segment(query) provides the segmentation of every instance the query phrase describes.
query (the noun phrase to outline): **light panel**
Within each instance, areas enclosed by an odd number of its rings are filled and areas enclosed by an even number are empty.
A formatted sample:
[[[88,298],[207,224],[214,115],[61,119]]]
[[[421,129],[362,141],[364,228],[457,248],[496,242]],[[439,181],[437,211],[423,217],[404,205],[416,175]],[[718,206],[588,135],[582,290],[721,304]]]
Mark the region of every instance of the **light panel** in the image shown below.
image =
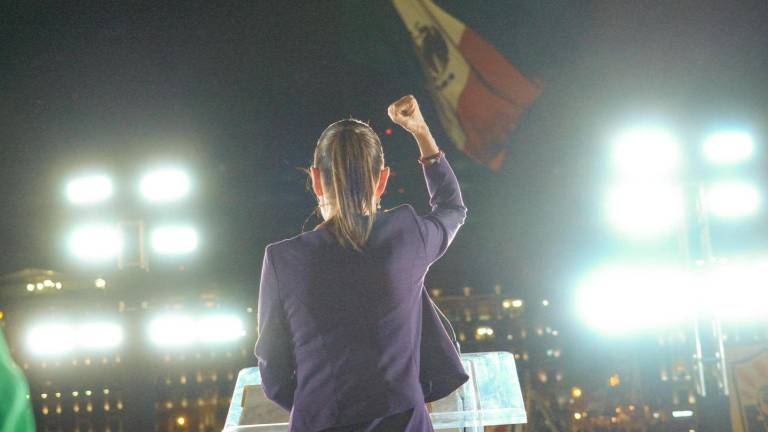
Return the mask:
[[[27,336],[27,347],[33,354],[41,356],[58,355],[69,353],[74,350],[76,341],[75,338],[75,331],[71,325],[64,323],[47,323],[34,326],[29,332]]]
[[[230,315],[220,315],[201,318],[197,323],[198,337],[201,342],[224,342],[236,340],[242,337],[246,334],[242,320],[236,316]]]
[[[196,339],[196,324],[192,318],[184,315],[167,315],[153,320],[150,324],[150,338],[154,344],[164,347],[178,347],[192,344]]]
[[[712,185],[705,190],[705,204],[709,213],[716,217],[724,219],[736,219],[749,216],[753,214],[759,209],[761,202],[761,195],[757,188],[751,184],[739,181],[724,181]]]
[[[195,318],[184,314],[169,314],[154,319],[151,323],[149,329],[149,335],[152,342],[157,346],[163,348],[179,348],[201,343],[206,344],[212,344],[229,342],[238,340],[247,334],[242,320],[235,315],[225,314],[207,315]]]
[[[616,265],[599,268],[588,275],[579,288],[577,306],[582,319],[591,327],[601,332],[612,334],[629,333],[646,329],[663,327],[693,319],[698,308],[696,298],[693,294],[690,275],[684,270],[671,267],[648,265],[638,266]]]
[[[688,270],[667,266],[637,265],[613,265],[600,267],[592,271],[578,287],[577,309],[580,315],[587,325],[600,332],[608,334],[621,334],[650,329],[656,329],[693,321],[696,316],[714,314],[726,322],[763,322],[768,320],[768,292],[765,288],[765,276],[768,272],[768,258],[735,261],[731,260],[723,263],[714,262],[706,267]]]
[[[111,180],[107,175],[91,175],[78,178],[71,181],[67,184],[66,193],[68,199],[72,204],[81,205],[94,204],[108,200],[113,195],[113,185]]]
[[[70,353],[76,350],[93,351],[108,351],[116,348],[121,345],[123,338],[122,326],[117,323],[102,321],[74,323],[66,322],[51,322],[34,325],[27,335],[27,344],[29,351],[38,356],[55,356]]]
[[[615,229],[629,238],[637,240],[652,239],[667,234],[681,223],[684,213],[684,203],[682,192],[679,187],[669,184],[642,182],[621,184],[615,186],[609,190],[607,200],[607,220]]]
[[[141,193],[146,200],[153,203],[172,202],[185,198],[189,193],[191,185],[190,179],[187,173],[179,169],[171,168],[167,168],[150,172],[141,178],[140,185],[140,189]]]
[[[151,238],[152,245],[155,251],[161,254],[170,255],[187,254],[196,250],[199,241],[197,233],[193,228],[184,226],[169,226],[156,228],[152,233]]]
[[[674,176],[680,164],[681,158],[679,144],[672,134],[662,129],[648,128],[629,130],[617,136],[613,151],[613,161],[619,174],[624,177],[639,177],[649,179]]]
[[[721,131],[711,135],[705,140],[703,148],[704,154],[707,160],[714,164],[732,164],[742,162],[751,158],[754,150],[754,143],[750,134],[740,131]]]
[[[726,321],[743,321],[764,320],[768,319],[768,291],[765,286],[765,276],[768,269],[768,259],[758,259],[746,261],[730,261],[726,264],[718,264],[700,273],[699,286],[704,288],[703,296],[707,310],[715,313]]]
[[[97,262],[101,262],[115,258],[122,251],[123,241],[120,231],[115,226],[106,224],[96,224],[79,228],[72,233],[69,243],[70,249],[74,256],[85,261]]]

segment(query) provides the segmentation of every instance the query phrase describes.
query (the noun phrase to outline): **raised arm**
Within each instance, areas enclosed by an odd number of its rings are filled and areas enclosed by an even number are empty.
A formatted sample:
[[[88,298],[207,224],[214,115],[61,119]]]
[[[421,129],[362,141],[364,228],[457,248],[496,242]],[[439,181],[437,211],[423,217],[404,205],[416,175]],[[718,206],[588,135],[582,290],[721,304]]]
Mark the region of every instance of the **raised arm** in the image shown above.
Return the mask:
[[[427,124],[424,120],[416,100],[413,96],[407,95],[388,107],[388,113],[391,119],[411,133],[418,144],[421,156],[420,160],[430,197],[431,212],[425,216],[420,216],[413,212],[425,246],[427,263],[431,264],[443,255],[466,219],[467,209],[464,205],[458,181],[443,152],[439,150]]]

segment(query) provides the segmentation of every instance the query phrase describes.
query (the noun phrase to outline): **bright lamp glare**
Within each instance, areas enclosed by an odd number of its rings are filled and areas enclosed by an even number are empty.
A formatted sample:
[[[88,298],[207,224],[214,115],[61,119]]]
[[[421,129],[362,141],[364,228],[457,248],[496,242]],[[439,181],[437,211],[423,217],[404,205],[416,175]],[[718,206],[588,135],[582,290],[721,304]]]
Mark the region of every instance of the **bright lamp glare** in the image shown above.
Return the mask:
[[[189,346],[195,343],[218,343],[234,341],[243,337],[246,333],[243,322],[238,316],[223,314],[202,317],[197,319],[184,315],[169,315],[155,319],[150,326],[150,338],[157,346],[168,348]]]
[[[118,229],[113,226],[107,225],[95,225],[77,229],[72,235],[70,239],[70,248],[72,252],[77,258],[92,262],[104,261],[115,258],[119,254],[122,249],[123,245],[122,237]]]
[[[729,164],[741,162],[748,159],[752,156],[754,145],[752,137],[744,132],[726,131],[713,134],[705,140],[703,149],[706,158],[711,162],[717,164]]]
[[[122,343],[123,337],[122,327],[115,323],[101,322],[95,322],[93,323],[88,323],[78,326],[76,333],[76,340],[79,347],[96,350],[103,350],[117,347]]]
[[[198,237],[196,231],[189,227],[162,227],[154,230],[151,239],[153,248],[159,253],[172,255],[177,254],[184,254],[192,252],[198,247]]]
[[[177,347],[189,345],[196,341],[196,326],[194,321],[191,317],[178,315],[171,315],[157,318],[150,323],[150,339],[157,345],[163,347]]]
[[[764,319],[768,318],[765,312],[768,308],[768,292],[765,288],[764,280],[768,270],[768,260],[762,260],[743,262],[733,262],[716,266],[701,274],[700,286],[703,286],[708,309],[717,313],[723,320],[734,321]]]
[[[724,219],[735,219],[748,216],[756,212],[760,205],[761,199],[760,194],[756,187],[747,183],[733,181],[731,182],[723,182],[714,184],[705,191],[705,198],[707,210],[715,216]]]
[[[181,170],[173,169],[165,169],[152,172],[146,175],[141,179],[140,188],[142,194],[149,202],[164,202],[175,201],[183,198],[188,195],[190,188],[190,180],[187,174]]]
[[[623,133],[616,139],[613,156],[613,160],[620,173],[625,176],[652,178],[657,176],[674,174],[680,162],[680,152],[678,143],[674,137],[666,131],[654,129],[639,129]]]
[[[685,271],[673,268],[645,266],[631,267],[618,266],[599,269],[590,274],[579,288],[578,308],[581,315],[588,325],[597,330],[605,333],[617,334],[671,325],[693,318],[697,308],[693,300],[690,278]]]
[[[113,192],[113,187],[112,182],[107,176],[101,175],[94,175],[83,177],[70,181],[67,185],[66,191],[67,197],[72,204],[91,204],[105,201],[111,197]]]
[[[245,330],[242,320],[235,316],[222,315],[220,316],[213,316],[202,318],[198,323],[198,336],[201,341],[206,342],[225,342],[237,340],[245,335]]]
[[[661,184],[622,184],[611,189],[608,195],[607,206],[607,219],[614,228],[628,237],[637,240],[654,238],[666,234],[677,226],[684,214],[684,204],[681,189],[673,185]]]
[[[41,356],[49,356],[65,354],[77,349],[92,350],[109,350],[117,347],[122,343],[123,337],[122,327],[118,324],[106,322],[89,322],[76,325],[64,323],[47,323],[34,326],[29,333],[27,339],[28,347],[33,354]]]
[[[74,330],[72,326],[64,323],[49,323],[38,325],[32,328],[27,337],[27,346],[32,353],[38,355],[57,355],[69,353],[75,348],[76,339]]]

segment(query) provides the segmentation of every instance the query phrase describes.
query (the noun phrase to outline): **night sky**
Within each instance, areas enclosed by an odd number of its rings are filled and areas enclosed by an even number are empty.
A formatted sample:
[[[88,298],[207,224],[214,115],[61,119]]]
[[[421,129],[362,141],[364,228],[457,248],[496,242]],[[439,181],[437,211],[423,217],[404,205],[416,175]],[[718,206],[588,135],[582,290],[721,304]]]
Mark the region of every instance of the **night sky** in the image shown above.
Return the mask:
[[[722,124],[746,125],[764,145],[768,107],[768,3],[700,1],[587,2],[494,1],[474,2],[438,0],[438,4],[486,38],[530,78],[542,79],[546,88],[509,142],[509,157],[501,173],[495,174],[465,158],[447,139],[438,121],[405,28],[389,1],[333,1],[311,2],[261,1],[237,2],[95,2],[73,7],[71,3],[20,2],[3,5],[0,32],[0,126],[2,218],[0,225],[0,273],[31,267],[77,270],[63,248],[64,237],[73,222],[96,214],[71,210],[63,198],[64,180],[86,168],[102,168],[116,176],[116,202],[97,211],[103,217],[142,217],[149,221],[178,218],[198,224],[203,234],[202,252],[188,265],[237,286],[258,277],[264,245],[299,233],[315,202],[300,167],[308,167],[317,137],[327,124],[350,115],[370,122],[383,138],[386,162],[395,172],[383,201],[385,209],[408,201],[424,213],[428,203],[415,143],[386,117],[386,106],[404,94],[414,93],[459,178],[469,211],[467,222],[449,252],[432,268],[428,284],[452,291],[468,285],[487,293],[496,282],[524,296],[566,295],[576,274],[616,247],[601,218],[600,186],[605,180],[609,134],[639,118],[665,121],[692,147],[709,128]],[[157,210],[135,202],[134,185],[145,166],[172,160],[190,168],[196,183],[191,199],[183,205]],[[314,217],[307,222],[307,231],[320,221]]]

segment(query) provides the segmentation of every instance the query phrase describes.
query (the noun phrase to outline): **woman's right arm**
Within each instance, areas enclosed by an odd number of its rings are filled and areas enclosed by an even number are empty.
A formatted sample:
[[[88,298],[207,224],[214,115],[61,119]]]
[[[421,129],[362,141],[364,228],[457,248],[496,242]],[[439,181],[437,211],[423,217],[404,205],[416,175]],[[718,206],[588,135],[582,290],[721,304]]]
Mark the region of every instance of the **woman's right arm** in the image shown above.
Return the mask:
[[[458,181],[444,154],[439,149],[421,113],[416,99],[411,95],[407,95],[389,106],[388,113],[391,119],[413,135],[419,147],[424,174],[430,198],[431,213],[421,216],[413,212],[425,245],[427,262],[431,264],[443,255],[466,218],[467,210],[463,202]]]
[[[458,181],[444,154],[441,151],[439,156],[434,160],[422,163],[423,172],[430,197],[429,201],[431,212],[421,217],[414,212],[415,217],[425,245],[427,263],[431,264],[442,256],[455,237],[459,229],[466,221],[467,209],[463,201]]]

